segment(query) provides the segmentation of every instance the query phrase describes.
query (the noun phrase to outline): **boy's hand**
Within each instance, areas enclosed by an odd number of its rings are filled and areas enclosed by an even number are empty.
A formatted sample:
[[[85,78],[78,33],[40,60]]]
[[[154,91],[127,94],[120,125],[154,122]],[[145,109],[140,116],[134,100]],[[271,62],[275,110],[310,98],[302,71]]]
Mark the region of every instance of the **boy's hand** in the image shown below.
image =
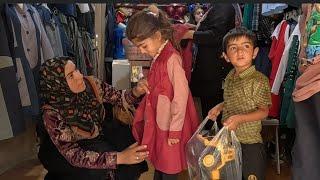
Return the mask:
[[[242,115],[235,115],[230,117],[222,124],[225,126],[230,130],[231,130],[235,131],[241,123],[243,121],[242,119]]]
[[[179,139],[168,139],[168,145],[171,146],[175,144],[178,144],[179,143]]]
[[[218,117],[221,112],[223,108],[223,104],[221,103],[217,105],[208,112],[208,115],[209,119],[214,120]]]

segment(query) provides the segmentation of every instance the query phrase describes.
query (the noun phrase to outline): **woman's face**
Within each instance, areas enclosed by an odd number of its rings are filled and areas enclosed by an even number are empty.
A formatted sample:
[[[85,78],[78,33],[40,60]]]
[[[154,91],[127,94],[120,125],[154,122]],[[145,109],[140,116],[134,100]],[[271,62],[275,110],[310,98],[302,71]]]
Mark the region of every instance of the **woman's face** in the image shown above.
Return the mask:
[[[68,60],[66,65],[65,66],[64,71],[66,80],[68,85],[70,89],[73,93],[79,93],[84,91],[86,87],[85,84],[83,77],[83,76],[72,61]]]
[[[204,14],[204,12],[202,8],[200,8],[196,9],[196,11],[194,13],[194,15],[196,23],[198,23]]]

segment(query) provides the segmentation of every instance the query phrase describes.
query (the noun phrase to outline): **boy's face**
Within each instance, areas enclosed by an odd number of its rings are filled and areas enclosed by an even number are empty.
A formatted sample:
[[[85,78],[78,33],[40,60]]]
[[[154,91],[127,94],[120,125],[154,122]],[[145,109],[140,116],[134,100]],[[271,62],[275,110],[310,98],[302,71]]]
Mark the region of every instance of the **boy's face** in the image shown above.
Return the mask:
[[[253,44],[247,37],[243,36],[242,36],[228,42],[227,45],[226,53],[223,53],[223,55],[226,60],[226,61],[231,62],[233,66],[237,69],[245,69],[251,66],[252,64],[253,59],[255,58],[257,54],[259,49],[256,47],[255,49]]]

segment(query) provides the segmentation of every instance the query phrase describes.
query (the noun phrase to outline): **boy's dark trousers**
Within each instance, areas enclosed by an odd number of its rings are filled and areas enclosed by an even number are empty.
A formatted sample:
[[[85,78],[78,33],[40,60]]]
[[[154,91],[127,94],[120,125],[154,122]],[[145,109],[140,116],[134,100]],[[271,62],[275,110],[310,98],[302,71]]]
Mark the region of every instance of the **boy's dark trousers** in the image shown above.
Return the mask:
[[[242,175],[244,180],[265,180],[266,173],[266,169],[267,161],[266,154],[263,143],[247,144],[242,144],[241,142],[242,154]]]

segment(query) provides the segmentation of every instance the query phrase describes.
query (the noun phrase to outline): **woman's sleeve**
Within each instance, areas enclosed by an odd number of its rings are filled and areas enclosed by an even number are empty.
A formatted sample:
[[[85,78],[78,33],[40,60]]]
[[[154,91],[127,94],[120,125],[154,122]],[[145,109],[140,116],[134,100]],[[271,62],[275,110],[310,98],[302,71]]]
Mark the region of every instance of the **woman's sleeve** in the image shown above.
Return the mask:
[[[106,152],[100,153],[93,151],[87,151],[81,148],[77,142],[74,134],[70,128],[59,114],[50,110],[46,110],[43,116],[45,128],[47,131],[52,141],[58,150],[70,164],[76,167],[86,168],[93,169],[116,169],[117,156],[115,152]]]

